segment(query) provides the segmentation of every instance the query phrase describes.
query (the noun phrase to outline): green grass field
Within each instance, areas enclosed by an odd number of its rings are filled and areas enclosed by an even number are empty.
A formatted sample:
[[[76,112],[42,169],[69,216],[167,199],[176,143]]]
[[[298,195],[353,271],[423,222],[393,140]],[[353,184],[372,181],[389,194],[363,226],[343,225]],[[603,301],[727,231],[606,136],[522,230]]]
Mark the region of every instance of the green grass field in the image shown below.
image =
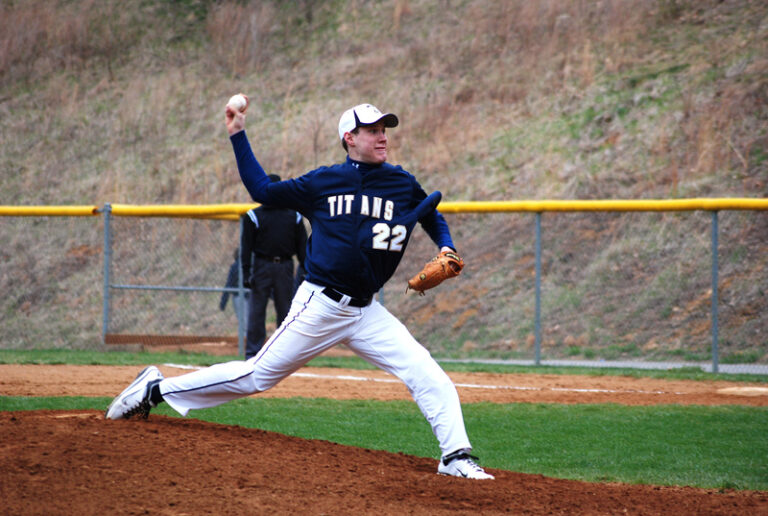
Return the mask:
[[[520,472],[596,482],[616,482],[691,486],[722,489],[768,490],[768,409],[737,406],[712,407],[667,405],[647,407],[631,407],[612,404],[596,405],[510,404],[474,403],[463,405],[467,427],[476,452],[485,466]],[[247,398],[214,408],[192,412],[192,417],[208,421],[262,429],[305,438],[326,440],[342,444],[436,458],[438,450],[428,425],[413,402],[342,401],[319,398],[267,399]],[[201,363],[222,361],[221,357],[186,355],[99,354],[34,352],[35,356],[3,351],[0,355],[0,363],[74,363],[139,364],[164,361]],[[0,396],[0,411],[48,409],[63,410],[80,409],[104,410],[110,398],[56,397],[37,398]],[[355,360],[325,358],[315,365],[352,367],[363,364]],[[176,416],[169,407],[161,405],[153,413]],[[540,367],[527,372],[542,372]]]

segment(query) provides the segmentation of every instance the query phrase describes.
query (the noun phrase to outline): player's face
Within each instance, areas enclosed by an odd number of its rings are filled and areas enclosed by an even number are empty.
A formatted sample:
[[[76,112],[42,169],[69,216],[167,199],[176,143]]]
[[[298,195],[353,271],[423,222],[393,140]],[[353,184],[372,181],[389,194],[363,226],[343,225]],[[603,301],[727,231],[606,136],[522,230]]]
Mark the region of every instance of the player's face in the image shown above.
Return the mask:
[[[356,134],[351,132],[352,142],[348,144],[349,154],[352,159],[366,163],[375,164],[380,164],[386,161],[387,157],[387,142],[386,129],[383,122],[369,126],[360,127]]]

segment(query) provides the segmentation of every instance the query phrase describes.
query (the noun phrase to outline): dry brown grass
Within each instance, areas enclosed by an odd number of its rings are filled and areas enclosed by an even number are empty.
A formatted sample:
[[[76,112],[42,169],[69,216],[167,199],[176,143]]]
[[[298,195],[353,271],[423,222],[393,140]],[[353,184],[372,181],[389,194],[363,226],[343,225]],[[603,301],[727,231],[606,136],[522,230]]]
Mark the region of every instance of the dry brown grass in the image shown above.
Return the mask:
[[[290,177],[341,156],[333,136],[336,116],[348,104],[370,99],[398,113],[405,121],[394,136],[392,157],[424,175],[426,183],[460,194],[489,194],[493,181],[479,190],[461,177],[439,178],[471,152],[481,162],[490,151],[487,140],[506,126],[539,120],[588,102],[599,80],[665,59],[649,34],[662,20],[672,24],[685,13],[709,23],[717,2],[662,2],[644,0],[627,9],[625,0],[593,1],[429,2],[425,0],[350,6],[345,15],[335,8],[342,4],[302,2],[290,9],[271,3],[213,3],[202,23],[152,4],[84,1],[58,4],[30,2],[3,6],[4,52],[0,54],[0,71],[7,98],[29,103],[26,91],[34,91],[48,109],[37,125],[22,125],[16,129],[55,135],[39,157],[58,164],[69,140],[98,150],[86,170],[102,170],[104,180],[77,185],[74,195],[117,194],[126,202],[131,194],[146,202],[167,200],[204,202],[212,197],[237,195],[237,184],[217,176],[215,182],[185,175],[190,167],[223,171],[221,148],[220,105],[231,92],[243,89],[255,99],[249,128],[258,136],[264,163]],[[750,151],[761,139],[737,133],[736,124],[764,93],[764,87],[748,93],[735,83],[721,91],[703,92],[694,86],[682,92],[682,121],[660,118],[648,144],[654,153],[679,154],[658,171],[674,185],[737,164],[748,171]],[[556,185],[566,164],[560,148],[569,143],[549,138],[549,145],[540,141],[523,179],[538,186],[525,195],[569,195],[591,179],[577,176],[562,189]],[[742,31],[729,37],[712,37],[691,48],[692,71],[727,62],[740,40],[756,44],[757,34]],[[757,78],[765,68],[765,60],[745,57],[742,73]],[[607,141],[619,142],[624,137],[619,126]]]
[[[4,48],[0,55],[0,83],[7,85],[15,82],[36,80],[61,71],[80,73],[92,68],[104,66],[111,76],[114,67],[121,65],[120,57],[126,47],[134,45],[141,36],[141,31],[131,10],[121,8],[121,2],[89,0],[78,2],[58,2],[54,4],[40,0],[31,0],[22,2],[4,2],[0,8],[0,48]]]

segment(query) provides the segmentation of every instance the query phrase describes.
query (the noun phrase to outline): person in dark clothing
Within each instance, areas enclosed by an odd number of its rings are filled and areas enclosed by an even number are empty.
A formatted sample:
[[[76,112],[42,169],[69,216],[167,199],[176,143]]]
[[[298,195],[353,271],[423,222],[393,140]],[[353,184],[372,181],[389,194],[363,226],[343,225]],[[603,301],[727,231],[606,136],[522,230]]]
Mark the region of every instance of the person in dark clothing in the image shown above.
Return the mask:
[[[297,256],[299,268],[303,269],[307,240],[307,234],[301,215],[292,210],[262,205],[245,214],[241,242],[243,278],[251,293],[250,297],[245,356],[246,360],[253,357],[261,350],[266,338],[266,309],[269,298],[272,296],[276,314],[276,326],[279,327],[289,310],[295,289],[293,256]],[[281,177],[272,173],[268,178],[273,182],[279,182]]]

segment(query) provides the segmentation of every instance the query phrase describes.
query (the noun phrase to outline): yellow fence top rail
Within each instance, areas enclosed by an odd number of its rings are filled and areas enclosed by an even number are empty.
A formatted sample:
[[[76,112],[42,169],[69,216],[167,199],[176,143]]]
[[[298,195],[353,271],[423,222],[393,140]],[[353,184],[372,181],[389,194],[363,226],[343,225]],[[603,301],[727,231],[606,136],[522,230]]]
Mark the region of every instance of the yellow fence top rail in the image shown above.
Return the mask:
[[[0,206],[0,216],[91,216],[98,215],[100,208],[97,206]]]
[[[530,200],[508,201],[467,201],[441,202],[438,209],[443,213],[520,212],[577,212],[600,211],[606,212],[625,211],[710,211],[733,210],[768,210],[768,198],[694,198],[689,199],[639,200]],[[259,204],[228,203],[230,204],[217,204],[193,205],[188,204],[146,205],[110,204],[111,215],[127,217],[169,217],[238,220],[240,216]],[[0,206],[0,216],[92,216],[100,213],[104,210],[97,206]]]
[[[149,217],[191,217],[214,218],[227,218],[230,216],[238,217],[249,210],[258,206],[258,204],[238,204],[233,203],[229,204],[187,205],[138,205],[116,204],[111,205],[111,211],[113,215],[118,216]]]
[[[646,200],[541,200],[457,202],[443,202],[438,206],[441,213],[475,212],[572,212],[595,211],[693,211],[698,210],[709,211],[732,210],[768,210],[768,199],[746,198],[696,198],[692,199]]]

